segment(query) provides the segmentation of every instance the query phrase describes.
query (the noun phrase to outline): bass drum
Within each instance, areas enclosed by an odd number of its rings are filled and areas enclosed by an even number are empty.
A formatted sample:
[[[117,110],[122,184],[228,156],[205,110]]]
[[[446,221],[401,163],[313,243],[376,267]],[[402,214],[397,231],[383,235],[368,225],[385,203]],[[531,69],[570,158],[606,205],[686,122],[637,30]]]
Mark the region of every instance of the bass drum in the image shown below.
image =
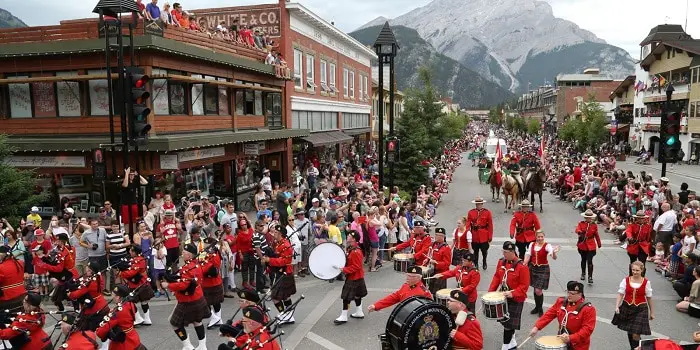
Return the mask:
[[[345,267],[346,261],[346,257],[345,252],[342,247],[334,243],[328,242],[324,242],[313,248],[309,256],[309,269],[313,276],[322,280],[331,280],[336,278],[342,272],[340,269],[336,269],[332,266],[337,266],[341,268]]]
[[[452,349],[450,334],[451,330],[455,328],[455,323],[449,310],[444,306],[436,303],[432,300],[420,297],[412,297],[398,304],[391,313],[386,325],[385,341],[390,344],[393,350],[443,350]]]

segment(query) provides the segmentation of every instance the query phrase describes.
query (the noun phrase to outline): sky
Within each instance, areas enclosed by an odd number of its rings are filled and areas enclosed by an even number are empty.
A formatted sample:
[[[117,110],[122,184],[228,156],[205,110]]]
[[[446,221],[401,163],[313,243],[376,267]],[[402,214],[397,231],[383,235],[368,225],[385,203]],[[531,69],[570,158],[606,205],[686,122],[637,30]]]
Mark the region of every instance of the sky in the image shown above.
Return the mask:
[[[686,16],[686,3],[689,3],[687,32],[695,38],[700,38],[700,0],[545,0],[552,5],[555,16],[572,21],[610,43],[626,50],[636,59],[639,55],[639,43],[648,33],[651,28],[659,24],[667,23],[684,25]],[[334,21],[339,28],[348,32],[379,16],[393,18],[432,1],[430,0],[291,0],[295,2],[299,2],[328,21]],[[58,24],[59,20],[90,17],[97,0],[59,1],[35,0],[2,0],[0,7],[11,12],[30,26]],[[272,0],[179,0],[184,7],[207,8],[269,3],[276,2]],[[161,5],[165,0],[159,0]],[[143,0],[146,4],[150,0]],[[178,0],[171,0],[171,4]]]

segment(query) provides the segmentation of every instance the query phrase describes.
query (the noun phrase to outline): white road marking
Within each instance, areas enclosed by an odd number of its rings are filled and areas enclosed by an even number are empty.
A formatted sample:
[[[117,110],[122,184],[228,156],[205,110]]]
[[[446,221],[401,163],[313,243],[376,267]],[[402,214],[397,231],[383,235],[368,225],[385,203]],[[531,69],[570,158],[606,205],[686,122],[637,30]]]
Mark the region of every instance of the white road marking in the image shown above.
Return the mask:
[[[339,301],[342,288],[342,286],[338,286],[330,291],[316,306],[303,321],[301,321],[291,334],[290,333],[284,342],[284,347],[290,349],[295,349],[312,328],[328,310],[333,304]]]
[[[345,350],[345,348],[339,346],[333,343],[329,340],[318,335],[312,332],[308,332],[305,337],[312,341],[319,345],[320,345],[329,350]]]

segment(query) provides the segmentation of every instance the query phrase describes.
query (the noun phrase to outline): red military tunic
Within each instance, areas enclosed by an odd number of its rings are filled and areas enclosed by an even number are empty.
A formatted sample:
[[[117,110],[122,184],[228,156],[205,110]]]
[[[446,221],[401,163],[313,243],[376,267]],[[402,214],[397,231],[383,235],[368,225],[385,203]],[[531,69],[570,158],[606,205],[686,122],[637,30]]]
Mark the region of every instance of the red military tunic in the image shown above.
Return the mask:
[[[290,274],[293,272],[292,264],[293,254],[293,250],[290,243],[287,239],[281,239],[275,248],[276,257],[270,258],[267,266],[281,268],[281,271]]]
[[[597,246],[599,249],[602,245],[600,237],[598,233],[598,227],[596,223],[589,223],[585,221],[580,221],[576,228],[576,233],[580,236],[578,237],[584,236],[585,238],[582,242],[580,238],[577,244],[577,248],[583,251],[595,251]]]
[[[513,214],[510,226],[510,237],[515,239],[519,243],[535,241],[536,237],[535,231],[541,228],[539,220],[535,213],[530,211],[526,212],[518,211]]]
[[[488,290],[490,292],[501,290],[501,285],[505,278],[506,288],[512,292],[512,299],[517,302],[523,302],[527,299],[527,294],[530,284],[530,276],[529,271],[525,264],[519,259],[511,262],[501,258],[498,262],[495,273]]]
[[[96,341],[96,336],[94,332],[90,331],[75,331],[69,335],[67,341],[60,347],[64,349],[69,349],[84,350],[91,349],[95,350],[98,349],[98,344]]]
[[[577,303],[571,303],[565,302],[566,298],[558,298],[554,305],[547,310],[535,323],[535,327],[540,330],[546,327],[552,320],[557,319],[561,328],[564,319],[566,316],[566,326],[570,339],[570,344],[573,350],[588,350],[590,346],[590,340],[596,324],[596,309],[590,304],[581,308],[580,312],[576,312],[578,306],[586,302],[582,297]]]
[[[628,240],[627,251],[628,253],[635,256],[639,254],[640,247],[649,257],[651,248],[651,238],[652,226],[647,223],[642,224],[632,223],[628,225],[626,230],[627,242]]]
[[[363,257],[362,250],[355,245],[347,248],[347,258],[345,267],[343,267],[342,271],[345,275],[347,280],[358,280],[364,278]]]
[[[427,234],[423,234],[423,236],[417,238],[415,234],[406,242],[404,242],[396,246],[395,250],[400,251],[406,248],[411,247],[413,251],[415,262],[418,266],[419,265],[425,266],[428,250],[432,244],[432,238]]]
[[[271,337],[267,331],[262,331],[259,329],[249,333],[243,334],[237,338],[235,342],[237,347],[240,349],[249,349],[272,350],[280,350],[280,346],[278,344],[276,340],[268,341]]]
[[[191,280],[196,278],[197,282],[202,280],[202,270],[197,264],[197,259],[192,259],[184,263],[186,264],[180,269],[180,280],[176,282],[168,283],[168,288],[175,293],[176,298],[179,303],[196,301],[203,297],[203,291],[199,282],[197,284],[194,293],[189,294],[185,294],[186,290],[189,286]]]
[[[26,290],[24,284],[24,262],[10,258],[0,262],[0,290],[2,290],[2,295],[0,295],[0,305],[4,302],[17,298],[26,294]]]
[[[148,282],[147,278],[147,274],[146,261],[144,257],[140,256],[135,257],[130,259],[129,263],[130,265],[129,269],[120,272],[120,277],[127,281],[127,286],[132,290]],[[137,275],[141,275],[141,279],[136,283]]]
[[[427,298],[432,299],[432,295],[426,286],[421,282],[420,282],[415,285],[411,286],[406,283],[403,284],[400,289],[393,293],[386,296],[373,304],[376,311],[378,311],[387,307],[394,305],[407,299],[414,296],[418,296]]]
[[[77,290],[68,293],[68,298],[72,300],[77,300],[88,294],[91,296],[94,301],[91,306],[86,306],[84,313],[86,315],[93,315],[103,310],[107,306],[107,302],[101,292],[101,284],[98,276],[93,277],[88,277],[87,280],[86,285],[80,285]]]
[[[457,330],[453,339],[453,349],[478,350],[483,349],[483,337],[479,321],[476,318],[473,313],[468,313],[464,311],[460,311],[456,318]]]
[[[623,299],[627,304],[637,306],[647,303],[646,294],[646,287],[648,280],[644,278],[639,288],[633,288],[630,283],[630,277],[626,277],[625,280],[626,285],[625,290],[625,294]]]
[[[112,310],[110,321],[102,322],[96,331],[96,335],[100,338],[106,340],[109,330],[118,326],[125,334],[126,338],[124,342],[111,341],[109,345],[109,350],[130,350],[137,349],[141,344],[139,335],[134,328],[135,313],[137,312],[136,307],[132,302],[125,302],[115,310]]]
[[[487,209],[479,209],[473,208],[468,213],[466,226],[472,231],[472,243],[486,243],[491,241],[493,237],[493,221],[491,212]],[[466,241],[466,234],[465,239]]]
[[[72,273],[73,277],[71,278],[77,278],[79,275],[77,270],[75,267],[75,251],[73,248],[69,249],[64,246],[62,248],[57,246],[56,248],[58,253],[56,258],[57,264],[55,265],[51,265],[42,260],[35,256],[33,260],[33,264],[40,267],[41,270],[45,270],[51,273],[59,273],[63,272],[64,268]],[[59,281],[59,283],[63,283],[66,281]]]
[[[220,271],[221,263],[221,256],[217,253],[212,253],[207,255],[205,264],[201,268],[203,273],[205,273],[212,267]],[[222,280],[221,273],[217,273],[216,277],[209,277],[205,275],[204,276],[201,282],[202,288],[216,287],[222,285]]]
[[[452,251],[450,248],[450,246],[445,243],[441,243],[435,242],[429,249],[428,256],[432,256],[432,259],[436,261],[434,268],[434,273],[442,273],[448,271],[451,264],[452,255]]]
[[[50,350],[52,343],[43,329],[45,322],[45,314],[31,314],[19,313],[9,327],[0,330],[0,339],[5,340],[9,340],[20,335],[24,332],[29,332],[30,337],[28,338],[31,340],[19,349],[39,350],[43,349],[47,346]]]
[[[477,299],[477,288],[480,281],[480,274],[476,268],[469,269],[459,266],[443,273],[441,278],[444,279],[455,277],[458,285],[465,294],[467,294],[469,303],[475,303]]]

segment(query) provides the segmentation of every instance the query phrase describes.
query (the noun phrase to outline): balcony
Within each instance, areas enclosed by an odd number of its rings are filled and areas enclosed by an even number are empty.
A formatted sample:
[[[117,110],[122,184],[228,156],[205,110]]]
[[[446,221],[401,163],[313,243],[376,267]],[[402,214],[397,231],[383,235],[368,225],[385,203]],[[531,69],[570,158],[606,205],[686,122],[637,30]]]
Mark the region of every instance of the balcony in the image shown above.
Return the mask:
[[[667,87],[662,87],[661,89],[657,88],[651,88],[647,89],[644,93],[644,103],[662,102],[666,100],[666,95],[665,88]],[[689,98],[690,84],[680,84],[676,85],[673,85],[675,90],[672,96],[672,100],[684,100]]]

